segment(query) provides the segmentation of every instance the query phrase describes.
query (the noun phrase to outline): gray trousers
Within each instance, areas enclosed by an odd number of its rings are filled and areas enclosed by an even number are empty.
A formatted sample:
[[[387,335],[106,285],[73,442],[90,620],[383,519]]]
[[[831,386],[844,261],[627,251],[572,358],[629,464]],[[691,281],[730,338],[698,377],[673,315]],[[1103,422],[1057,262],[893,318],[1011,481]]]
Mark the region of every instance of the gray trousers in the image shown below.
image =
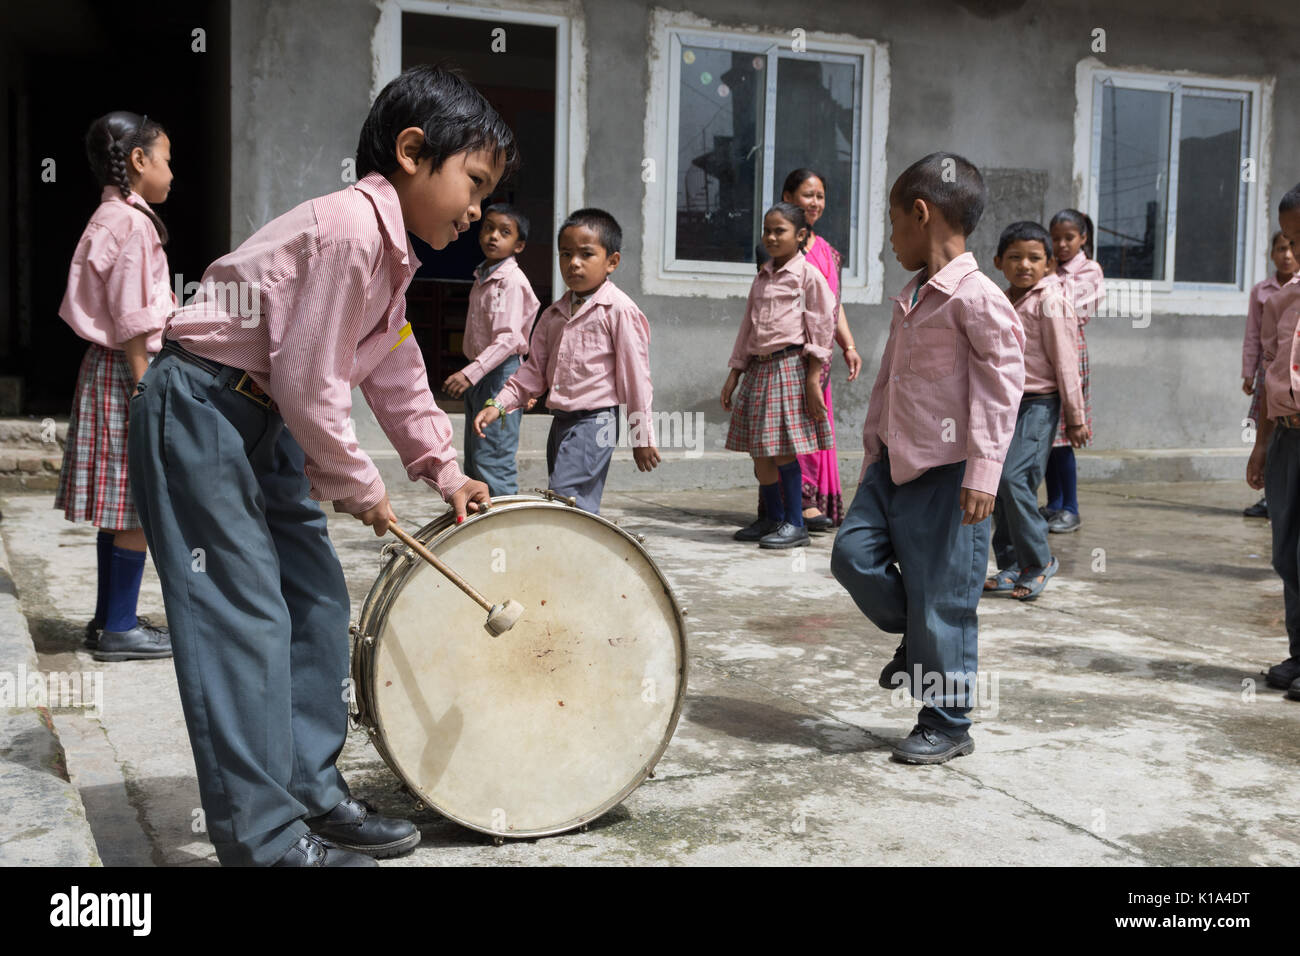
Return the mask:
[[[208,833],[223,865],[267,865],[277,860],[308,828],[302,819],[327,812],[349,794],[335,764],[346,737],[349,600],[342,568],[328,537],[324,512],[309,496],[302,451],[275,412],[230,389],[235,369],[212,373],[163,350],[130,400],[128,444],[132,492],[162,586],[180,695],[193,752]]]
[[[550,488],[558,493],[575,497],[579,508],[598,514],[603,490],[618,437],[618,422],[617,407],[573,412],[552,412],[554,417],[548,438],[547,457]]]
[[[1015,431],[1003,467],[993,515],[994,529],[992,539],[993,553],[999,570],[1018,564],[1021,569],[1046,567],[1051,561],[1047,522],[1038,509],[1038,487],[1042,483],[1060,415],[1060,395],[1054,394],[1039,396],[1025,394],[1020,404]]]

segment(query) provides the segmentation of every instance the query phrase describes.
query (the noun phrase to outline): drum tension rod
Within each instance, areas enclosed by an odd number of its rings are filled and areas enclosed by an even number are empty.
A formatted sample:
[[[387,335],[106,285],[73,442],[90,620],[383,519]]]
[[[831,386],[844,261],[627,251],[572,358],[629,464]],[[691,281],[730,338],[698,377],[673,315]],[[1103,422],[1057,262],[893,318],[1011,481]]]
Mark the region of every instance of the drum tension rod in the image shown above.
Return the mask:
[[[562,495],[550,489],[544,490],[536,487],[533,491],[551,501],[560,501],[572,507],[577,507],[576,497]]]

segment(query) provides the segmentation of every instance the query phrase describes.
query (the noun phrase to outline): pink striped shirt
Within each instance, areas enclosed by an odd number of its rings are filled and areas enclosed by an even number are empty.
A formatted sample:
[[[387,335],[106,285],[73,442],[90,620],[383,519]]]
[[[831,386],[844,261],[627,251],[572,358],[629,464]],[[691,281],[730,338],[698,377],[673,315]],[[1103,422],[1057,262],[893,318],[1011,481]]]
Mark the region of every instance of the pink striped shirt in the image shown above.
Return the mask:
[[[567,292],[542,313],[532,338],[529,356],[496,396],[508,413],[549,388],[547,407],[560,411],[577,411],[627,405],[629,421],[641,421],[642,445],[653,445],[650,414],[653,392],[649,363],[650,328],[647,319],[628,296],[607,279],[571,314],[571,292]]]
[[[881,456],[881,444],[888,445],[892,480],[899,485],[913,479],[929,468],[966,460],[962,487],[996,495],[1006,451],[1013,435],[1024,384],[1024,333],[1021,321],[1002,290],[980,271],[972,253],[966,252],[951,261],[921,285],[915,306],[911,298],[925,274],[919,272],[895,298],[889,335],[869,403],[863,434],[865,456],[862,473]]]
[[[1025,370],[1024,395],[1059,392],[1067,426],[1086,423],[1078,354],[1078,320],[1058,276],[1049,274],[1021,296],[1014,304],[1025,334],[1024,357]]]
[[[275,400],[289,430],[304,450],[314,499],[335,501],[337,509],[356,514],[380,502],[386,491],[375,464],[359,447],[351,421],[351,389],[358,386],[413,480],[423,479],[448,499],[467,481],[456,463],[449,418],[434,402],[420,348],[407,329],[405,291],[420,262],[410,247],[396,190],[385,177],[373,172],[351,187],[308,201],[266,224],[238,248],[210,265],[193,300],[172,315],[165,334],[198,355],[243,369]]]
[[[462,370],[472,384],[477,384],[485,374],[498,366],[511,355],[527,353],[530,333],[537,316],[539,303],[526,276],[512,255],[503,260],[485,277],[476,277],[470,293],[463,344],[464,356],[472,361]]]
[[[803,345],[802,353],[828,363],[832,354],[831,345],[837,316],[836,299],[824,275],[800,253],[796,253],[779,269],[773,270],[773,260],[768,260],[758,272],[751,286],[745,313],[728,363],[731,368],[744,371],[753,355],[770,353],[791,345]]]
[[[1089,258],[1080,250],[1068,261],[1057,265],[1056,274],[1062,281],[1067,299],[1073,307],[1078,318],[1079,327],[1083,327],[1092,316],[1104,295],[1104,274],[1100,265],[1094,260]]]
[[[129,202],[122,198],[119,188],[111,186],[102,189],[100,204],[91,217],[77,245],[69,271],[67,288],[58,313],[80,338],[107,348],[120,350],[125,341],[147,332],[146,351],[156,353],[161,348],[163,326],[175,303],[166,256],[154,223],[144,211],[150,209],[144,199],[132,191]]]
[[[1266,300],[1262,310],[1261,323],[1261,351],[1265,367],[1265,384],[1267,404],[1267,416],[1271,418],[1300,413],[1300,405],[1295,397],[1300,391],[1300,275],[1297,275]]]
[[[1283,286],[1275,274],[1256,284],[1250,291],[1246,326],[1243,344],[1242,363],[1242,378],[1253,380],[1262,359],[1260,334],[1262,313],[1265,301]]]

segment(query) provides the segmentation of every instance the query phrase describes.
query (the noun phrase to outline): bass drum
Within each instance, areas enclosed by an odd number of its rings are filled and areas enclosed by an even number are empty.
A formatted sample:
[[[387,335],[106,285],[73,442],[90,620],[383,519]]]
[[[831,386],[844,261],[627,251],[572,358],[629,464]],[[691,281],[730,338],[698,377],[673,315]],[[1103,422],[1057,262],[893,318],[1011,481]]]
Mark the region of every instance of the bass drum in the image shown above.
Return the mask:
[[[563,503],[532,496],[496,498],[490,510],[456,524],[450,511],[421,529],[415,537],[494,602],[517,599],[526,609],[513,629],[494,637],[485,628],[486,612],[404,545],[386,545],[388,559],[366,599],[354,635],[352,669],[357,715],[381,756],[419,801],[463,826],[498,837],[540,837],[586,825],[622,801],[653,771],[677,725],[686,686],[686,633],[683,615],[664,575],[636,538],[605,519]]]

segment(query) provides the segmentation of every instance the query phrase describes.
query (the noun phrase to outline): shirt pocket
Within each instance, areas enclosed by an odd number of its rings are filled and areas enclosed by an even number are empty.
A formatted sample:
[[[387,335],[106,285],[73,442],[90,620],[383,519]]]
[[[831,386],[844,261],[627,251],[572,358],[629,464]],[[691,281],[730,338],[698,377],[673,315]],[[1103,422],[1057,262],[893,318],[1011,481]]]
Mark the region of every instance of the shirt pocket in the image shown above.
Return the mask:
[[[952,374],[956,366],[957,334],[950,329],[921,327],[914,329],[908,360],[908,367],[911,372],[929,381],[938,381]]]

